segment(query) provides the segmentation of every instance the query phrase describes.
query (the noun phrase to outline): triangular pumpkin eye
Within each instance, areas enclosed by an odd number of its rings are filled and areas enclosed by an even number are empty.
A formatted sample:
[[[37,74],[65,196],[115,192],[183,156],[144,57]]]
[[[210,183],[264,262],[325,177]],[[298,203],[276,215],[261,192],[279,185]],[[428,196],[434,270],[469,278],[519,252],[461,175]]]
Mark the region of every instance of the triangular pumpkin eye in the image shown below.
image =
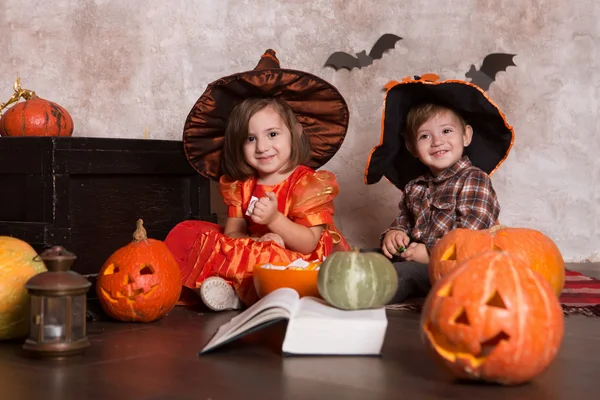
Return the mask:
[[[502,298],[498,292],[499,291],[494,291],[494,293],[489,299],[486,303],[487,306],[505,309],[507,309],[507,307]]]
[[[453,322],[456,324],[460,324],[469,326],[470,324],[470,322],[467,314],[465,309],[463,308],[459,314],[456,317]]]
[[[112,263],[104,270],[103,275],[109,275],[118,273],[120,270],[118,266],[117,266],[113,263]]]
[[[444,253],[441,258],[441,260],[456,261],[456,245],[454,244],[452,244]]]

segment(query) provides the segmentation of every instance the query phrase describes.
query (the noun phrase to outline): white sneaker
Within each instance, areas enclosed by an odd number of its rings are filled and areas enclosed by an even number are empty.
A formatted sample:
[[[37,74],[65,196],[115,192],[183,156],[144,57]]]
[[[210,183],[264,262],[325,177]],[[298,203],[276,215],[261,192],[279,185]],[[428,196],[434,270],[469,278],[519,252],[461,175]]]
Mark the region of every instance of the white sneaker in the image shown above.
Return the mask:
[[[241,302],[232,286],[227,283],[222,277],[209,277],[202,282],[200,289],[200,296],[204,304],[213,311],[234,310],[241,309]]]

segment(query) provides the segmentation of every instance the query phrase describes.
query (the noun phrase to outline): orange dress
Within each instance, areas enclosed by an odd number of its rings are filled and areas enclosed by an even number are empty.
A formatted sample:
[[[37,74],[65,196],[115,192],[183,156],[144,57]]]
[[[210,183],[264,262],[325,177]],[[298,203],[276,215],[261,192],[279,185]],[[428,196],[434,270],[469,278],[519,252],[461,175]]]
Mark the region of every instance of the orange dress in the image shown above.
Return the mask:
[[[315,171],[305,166],[298,166],[287,179],[276,185],[268,186],[257,184],[256,179],[252,178],[246,181],[230,181],[222,177],[219,185],[220,191],[228,208],[227,217],[245,218],[248,228],[248,234],[253,237],[259,237],[269,232],[267,226],[254,223],[246,213],[252,198],[264,197],[267,190],[275,193],[278,200],[278,211],[296,223],[307,226],[326,225],[314,251],[307,255],[284,248],[273,242],[257,242],[250,238],[231,238],[223,234],[223,228],[218,225],[203,221],[188,220],[176,225],[167,236],[165,243],[177,260],[181,269],[183,285],[191,289],[198,288],[207,277],[220,276],[231,284],[244,304],[250,305],[257,300],[252,278],[253,267],[258,264],[272,263],[289,263],[299,258],[309,261],[322,259],[335,251],[351,249],[348,243],[334,226],[333,217],[334,212],[333,199],[338,195],[339,191],[335,175],[327,171]]]

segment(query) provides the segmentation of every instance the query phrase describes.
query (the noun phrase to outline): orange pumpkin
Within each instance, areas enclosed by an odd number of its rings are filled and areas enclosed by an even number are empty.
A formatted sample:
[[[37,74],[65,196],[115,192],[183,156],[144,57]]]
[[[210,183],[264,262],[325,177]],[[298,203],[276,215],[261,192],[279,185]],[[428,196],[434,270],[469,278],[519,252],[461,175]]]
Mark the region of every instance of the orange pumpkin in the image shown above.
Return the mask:
[[[506,251],[513,254],[518,254],[526,258],[531,268],[542,275],[550,284],[555,294],[559,295],[564,287],[565,279],[565,263],[559,249],[552,240],[537,230],[525,228],[513,228],[499,225],[487,230],[456,229],[449,232],[435,245],[430,254],[429,275],[432,284],[434,284],[452,270],[462,261],[482,251],[497,249]]]
[[[422,338],[432,353],[458,377],[507,384],[517,384],[527,382],[543,371],[555,357],[559,349],[564,334],[564,316],[560,305],[549,284],[537,273],[532,270],[528,262],[520,256],[501,251],[486,251],[465,261],[435,285],[426,299],[421,318]]]
[[[104,312],[111,317],[121,321],[134,322],[150,322],[161,318],[173,308],[179,298],[182,288],[180,269],[173,255],[162,241],[147,238],[142,220],[138,220],[133,242],[119,249],[108,258],[102,267],[98,276],[97,285],[97,293]]]
[[[18,103],[10,108],[0,119],[0,136],[71,136],[74,128],[73,121],[69,113],[61,106],[53,102],[40,98],[32,91],[26,89],[22,89],[20,85],[20,79],[18,78],[14,85],[14,94],[6,103],[0,104],[0,111],[10,104],[18,102],[20,98],[25,98],[25,102]]]
[[[26,242],[12,237],[0,236],[0,340],[16,338],[27,335],[29,327],[29,294],[23,285],[33,276],[47,270],[41,259],[34,259],[37,255],[36,251]]]

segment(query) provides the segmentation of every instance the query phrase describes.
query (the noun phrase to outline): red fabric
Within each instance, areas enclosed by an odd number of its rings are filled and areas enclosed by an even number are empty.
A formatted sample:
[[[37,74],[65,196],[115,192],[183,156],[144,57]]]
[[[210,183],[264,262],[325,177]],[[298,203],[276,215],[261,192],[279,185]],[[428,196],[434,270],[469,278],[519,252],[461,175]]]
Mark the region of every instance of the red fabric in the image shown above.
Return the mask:
[[[181,269],[182,276],[187,277],[190,273],[191,266],[188,265],[190,253],[198,236],[211,231],[215,231],[223,233],[223,229],[220,225],[204,221],[192,220],[187,220],[178,224],[175,234],[170,234],[165,238],[164,242],[174,255]],[[192,266],[194,262],[192,259]]]
[[[585,276],[578,272],[566,270],[566,279],[564,288],[560,296],[560,302],[566,314],[570,314],[579,313],[591,316],[600,316],[600,280]]]

